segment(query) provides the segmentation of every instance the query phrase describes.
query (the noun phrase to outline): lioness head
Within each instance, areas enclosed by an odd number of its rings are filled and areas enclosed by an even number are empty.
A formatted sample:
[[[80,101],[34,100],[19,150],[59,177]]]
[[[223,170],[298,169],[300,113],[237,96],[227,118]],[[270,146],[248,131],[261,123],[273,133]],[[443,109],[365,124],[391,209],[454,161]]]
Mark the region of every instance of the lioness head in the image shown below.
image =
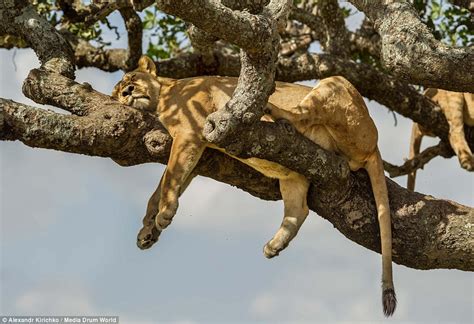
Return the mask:
[[[121,81],[116,84],[112,92],[112,97],[118,100],[123,104],[131,106],[140,109],[154,111],[157,106],[161,86],[157,79],[156,71],[156,67],[153,61],[148,56],[142,56],[139,61],[137,69],[124,75]]]

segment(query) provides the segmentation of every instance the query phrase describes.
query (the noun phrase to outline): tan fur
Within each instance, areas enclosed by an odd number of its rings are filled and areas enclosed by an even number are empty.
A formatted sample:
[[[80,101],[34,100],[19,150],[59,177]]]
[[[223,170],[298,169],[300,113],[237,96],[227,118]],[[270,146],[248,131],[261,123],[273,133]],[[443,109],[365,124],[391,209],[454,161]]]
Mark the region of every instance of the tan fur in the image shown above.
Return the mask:
[[[121,82],[116,85],[113,96],[123,103],[144,109],[154,110],[162,123],[173,137],[173,142],[168,165],[157,189],[151,198],[148,207],[138,239],[139,248],[148,248],[157,241],[160,232],[169,225],[178,208],[178,198],[192,179],[192,172],[202,153],[206,147],[223,150],[207,142],[202,135],[203,126],[208,115],[224,106],[231,97],[237,82],[237,78],[223,77],[200,77],[178,80],[156,77],[155,67],[147,57],[141,57],[138,70],[126,74]],[[325,149],[342,153],[348,160],[351,170],[366,169],[369,174],[375,198],[380,226],[383,263],[382,281],[384,293],[391,296],[384,304],[390,304],[384,310],[387,315],[393,314],[395,303],[392,278],[391,224],[389,204],[381,157],[377,147],[377,130],[360,95],[352,85],[342,77],[332,77],[322,80],[314,89],[300,85],[277,82],[275,92],[270,96],[267,108],[271,113],[262,119],[268,121],[283,118],[291,122],[297,130]],[[309,212],[306,199],[309,183],[305,177],[277,163],[256,158],[243,159],[232,156],[270,177],[279,179],[281,192],[284,203],[284,215],[282,223],[276,234],[264,247],[264,255],[269,258],[279,254],[296,235]]]
[[[429,88],[423,93],[439,106],[447,119],[449,126],[449,139],[451,146],[458,157],[461,167],[469,171],[474,171],[474,157],[465,138],[464,131],[464,125],[474,126],[474,94],[455,92],[439,89],[435,89]],[[430,136],[434,137],[434,134],[423,128],[418,124],[414,122],[411,137],[409,159],[412,159],[420,153],[421,140],[423,136]],[[408,175],[407,182],[407,188],[413,191],[415,187],[416,170]]]

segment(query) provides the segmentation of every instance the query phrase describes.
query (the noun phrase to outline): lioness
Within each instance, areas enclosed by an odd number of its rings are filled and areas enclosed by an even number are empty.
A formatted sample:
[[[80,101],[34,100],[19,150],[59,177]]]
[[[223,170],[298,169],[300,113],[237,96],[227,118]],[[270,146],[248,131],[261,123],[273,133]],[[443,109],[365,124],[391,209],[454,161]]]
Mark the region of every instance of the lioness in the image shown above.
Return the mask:
[[[179,80],[157,77],[155,63],[144,55],[139,61],[139,66],[135,71],[126,73],[121,81],[114,88],[112,96],[124,104],[155,113],[173,138],[173,142],[168,164],[158,187],[150,199],[137,242],[138,247],[145,249],[150,247],[157,241],[160,234],[171,222],[177,210],[179,197],[193,178],[192,172],[206,147],[224,151],[205,140],[202,134],[206,116],[223,107],[230,98],[237,83],[237,79],[228,77],[198,77]],[[351,170],[366,169],[370,177],[376,203],[380,228],[383,271],[382,275],[383,309],[386,316],[392,315],[397,304],[392,278],[392,247],[390,210],[382,162],[377,145],[377,130],[359,93],[344,77],[332,77],[323,80],[313,89],[300,85],[277,82],[275,92],[270,96],[267,108],[271,113],[262,117],[265,122],[283,118],[291,122],[297,130],[325,149],[340,152],[347,158]],[[305,177],[285,167],[273,162],[256,158],[242,159],[232,156],[267,176],[279,179],[280,189],[284,204],[284,216],[281,226],[274,236],[264,247],[264,254],[268,259],[278,255],[296,235],[309,212],[306,199],[309,183]]]
[[[459,160],[461,167],[469,171],[474,171],[474,157],[465,138],[464,129],[464,125],[474,126],[474,94],[470,93],[464,93],[449,91],[441,89],[435,89],[429,88],[423,94],[428,97],[440,107],[448,122],[449,126],[449,139],[451,146]],[[413,123],[410,145],[409,159],[413,159],[420,151],[421,142],[423,136],[430,136],[434,137],[434,134],[423,128],[418,123]],[[416,176],[416,171],[408,174],[407,183],[407,189],[414,191]]]

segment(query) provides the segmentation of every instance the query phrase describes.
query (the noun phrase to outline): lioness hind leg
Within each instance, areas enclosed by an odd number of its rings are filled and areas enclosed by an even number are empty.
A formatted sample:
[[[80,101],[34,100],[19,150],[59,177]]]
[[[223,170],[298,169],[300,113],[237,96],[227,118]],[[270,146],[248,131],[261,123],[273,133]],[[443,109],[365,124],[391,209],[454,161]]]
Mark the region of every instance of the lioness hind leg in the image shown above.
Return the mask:
[[[291,240],[295,237],[299,229],[308,215],[309,210],[307,204],[307,194],[309,186],[309,181],[301,175],[294,173],[290,178],[280,179],[280,190],[284,203],[284,217],[281,225],[279,229],[272,239],[264,246],[264,254],[267,258],[271,258],[279,254],[279,252],[286,248]]]
[[[160,232],[169,225],[178,208],[178,200],[179,196],[182,192],[187,179],[193,170],[200,158],[205,148],[205,143],[201,141],[192,134],[181,134],[174,138],[168,163],[162,179],[158,212],[155,219],[155,225]]]
[[[460,163],[463,168],[470,171],[474,171],[474,158],[465,138],[464,125],[463,107],[465,103],[463,94],[459,93],[458,95],[452,95],[446,103],[446,107],[443,111],[448,122],[449,126],[449,139],[451,146],[458,157]]]
[[[396,306],[396,297],[393,283],[392,266],[392,244],[391,223],[391,219],[388,196],[388,192],[385,179],[382,160],[378,148],[366,162],[365,168],[368,172],[375,200],[377,210],[381,241],[382,263],[382,298],[383,310],[386,317],[390,316],[394,313]]]
[[[158,212],[158,208],[160,200],[161,194],[161,189],[162,179],[160,179],[160,183],[148,201],[146,213],[142,221],[143,225],[139,232],[137,236],[137,246],[141,249],[146,249],[150,248],[153,244],[157,242],[161,233],[157,228],[155,224],[155,219]],[[195,176],[192,172],[188,177],[185,182],[182,186],[179,195],[180,197]]]

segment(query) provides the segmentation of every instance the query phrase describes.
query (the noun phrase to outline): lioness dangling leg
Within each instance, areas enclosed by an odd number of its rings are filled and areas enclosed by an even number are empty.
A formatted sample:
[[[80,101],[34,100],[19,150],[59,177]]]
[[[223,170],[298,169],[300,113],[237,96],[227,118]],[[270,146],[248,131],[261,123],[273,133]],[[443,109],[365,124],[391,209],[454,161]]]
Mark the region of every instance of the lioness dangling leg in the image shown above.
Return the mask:
[[[284,217],[281,225],[279,229],[272,239],[264,246],[264,254],[267,258],[271,258],[279,254],[280,251],[287,247],[289,243],[296,235],[299,229],[308,215],[309,211],[307,204],[307,194],[309,186],[309,183],[307,179],[301,175],[293,172],[289,178],[284,179],[280,179],[280,190],[284,203]]]
[[[159,205],[158,212],[155,219],[155,224],[158,231],[162,231],[171,223],[172,219],[175,214],[178,207],[178,199],[184,185],[188,177],[199,160],[206,146],[206,144],[201,141],[193,134],[180,134],[174,137],[169,160],[162,179]]]
[[[396,297],[394,289],[392,270],[392,245],[391,222],[390,211],[388,197],[388,192],[385,179],[382,160],[378,148],[371,156],[370,156],[366,162],[365,168],[369,175],[377,209],[380,232],[382,260],[382,295],[383,311],[386,316],[391,316],[395,310],[396,306]]]
[[[155,220],[158,210],[161,194],[161,189],[162,179],[161,177],[159,184],[150,198],[148,202],[147,207],[146,213],[142,221],[143,225],[139,232],[137,236],[137,246],[141,249],[146,249],[150,248],[153,244],[157,242],[161,233],[155,225]],[[187,178],[182,186],[179,195],[180,197],[195,176],[192,172]]]

